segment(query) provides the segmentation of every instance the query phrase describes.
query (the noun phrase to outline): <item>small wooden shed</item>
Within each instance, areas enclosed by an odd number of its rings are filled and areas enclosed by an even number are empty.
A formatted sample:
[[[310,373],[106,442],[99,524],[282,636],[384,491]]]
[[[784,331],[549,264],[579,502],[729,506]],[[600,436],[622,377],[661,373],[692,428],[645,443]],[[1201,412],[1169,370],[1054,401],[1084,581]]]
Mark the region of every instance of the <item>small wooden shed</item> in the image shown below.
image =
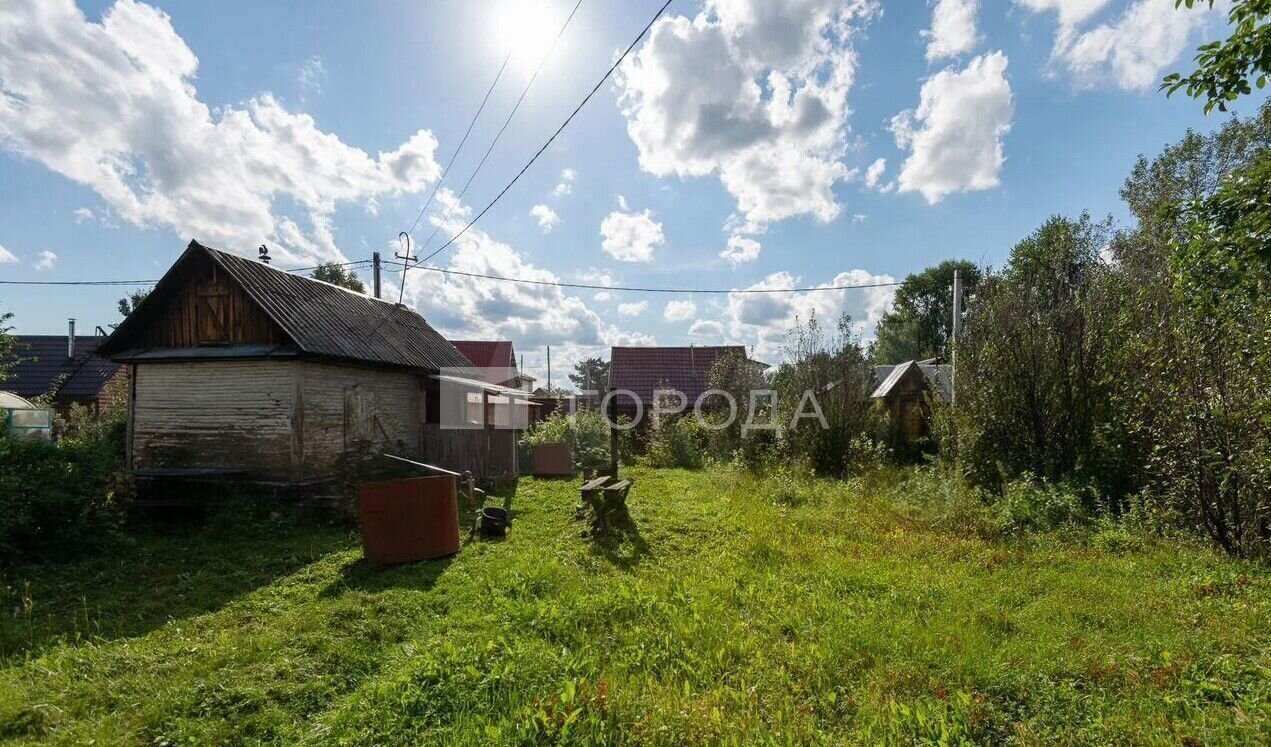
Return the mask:
[[[878,383],[871,397],[882,401],[889,414],[893,446],[912,445],[930,434],[931,400],[948,401],[950,393],[949,366],[940,365],[937,358],[923,361],[909,361],[893,366],[875,366],[875,377]]]
[[[472,367],[470,362],[413,310],[192,242],[151,293],[99,348],[99,353],[130,368],[128,466],[139,476],[159,476],[221,471],[258,481],[300,485],[334,479],[352,462],[388,451],[459,471],[472,468],[483,479],[516,474],[514,432],[483,427],[450,431],[438,422],[441,372]]]

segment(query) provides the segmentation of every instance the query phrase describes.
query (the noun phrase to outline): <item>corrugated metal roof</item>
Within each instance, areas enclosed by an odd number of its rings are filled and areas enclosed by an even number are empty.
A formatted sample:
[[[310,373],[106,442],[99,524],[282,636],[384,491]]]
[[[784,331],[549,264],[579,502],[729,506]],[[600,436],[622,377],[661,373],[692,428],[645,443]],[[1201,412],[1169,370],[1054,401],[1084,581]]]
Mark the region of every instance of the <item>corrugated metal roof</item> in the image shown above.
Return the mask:
[[[951,366],[908,361],[894,366],[882,365],[874,367],[875,377],[879,384],[870,396],[874,398],[885,398],[911,368],[917,367],[923,375],[928,387],[932,388],[944,401],[949,401],[952,392],[951,377]]]
[[[481,376],[488,384],[505,384],[514,378],[516,366],[514,349],[511,341],[488,341],[460,340],[451,341],[455,348],[477,368],[482,369]]]
[[[104,339],[96,336],[80,336],[76,338],[74,357],[68,357],[68,339],[66,335],[16,335],[17,345],[13,353],[19,362],[8,372],[8,377],[0,386],[23,397],[30,398],[52,393],[60,400],[93,400],[98,396],[102,388],[119,369],[119,364],[97,356],[95,352]]]
[[[186,251],[167,273],[139,311],[144,311],[149,303],[163,303],[162,297],[183,275],[177,270],[193,256],[204,255],[218,265],[286,334],[304,355],[435,371],[448,367],[471,367],[471,362],[419,315],[405,306],[391,303],[307,277],[278,270],[258,261],[210,248],[192,240]],[[103,348],[111,354],[123,353],[135,326],[142,324],[149,314],[135,313],[124,322]]]
[[[652,403],[654,390],[660,388],[672,388],[684,393],[691,405],[708,387],[707,381],[711,369],[717,360],[732,352],[746,359],[746,352],[744,346],[691,346],[687,347],[613,347],[611,351],[610,388],[627,390],[635,393],[646,404]]]

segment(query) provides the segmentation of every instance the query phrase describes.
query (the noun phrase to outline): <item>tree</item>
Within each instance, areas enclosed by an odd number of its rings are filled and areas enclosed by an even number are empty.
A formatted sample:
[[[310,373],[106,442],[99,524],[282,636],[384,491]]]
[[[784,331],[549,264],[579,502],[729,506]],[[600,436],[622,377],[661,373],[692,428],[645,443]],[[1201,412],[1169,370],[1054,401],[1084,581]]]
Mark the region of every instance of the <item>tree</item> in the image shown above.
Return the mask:
[[[589,390],[599,392],[605,390],[608,384],[610,369],[610,363],[597,357],[583,359],[578,362],[573,373],[568,374],[568,378],[578,391],[585,391]]]
[[[7,380],[9,370],[18,363],[16,352],[18,345],[17,340],[11,333],[13,328],[10,323],[13,318],[13,313],[1,312],[0,317],[0,382]]]
[[[999,488],[1002,480],[1026,475],[1053,480],[1076,477],[1082,484],[1099,483],[1106,476],[1097,467],[1101,453],[1097,427],[1107,419],[1102,402],[1106,401],[1102,363],[1107,343],[1105,331],[1106,306],[1101,281],[1106,268],[1099,255],[1111,239],[1111,221],[1096,222],[1084,214],[1076,220],[1055,216],[1014,247],[1005,270],[984,280],[958,348],[957,395],[960,449],[975,481]]]
[[[1234,33],[1225,41],[1215,41],[1201,46],[1194,59],[1198,68],[1186,76],[1177,73],[1169,74],[1160,87],[1170,95],[1184,88],[1189,96],[1206,101],[1204,110],[1207,115],[1216,107],[1221,111],[1226,111],[1226,105],[1242,96],[1252,93],[1251,78],[1258,89],[1264,88],[1271,73],[1271,0],[1232,0],[1227,20]],[[1199,0],[1176,0],[1176,7],[1192,10]],[[1214,6],[1216,0],[1208,0],[1210,7]]]
[[[871,348],[871,358],[877,363],[886,364],[948,356],[950,329],[952,321],[952,291],[954,270],[958,271],[965,297],[972,295],[980,280],[980,270],[967,260],[948,260],[938,265],[908,276],[897,291],[892,309],[884,315],[879,324],[876,339]]]
[[[311,274],[312,278],[360,293],[365,293],[365,286],[352,270],[338,263],[330,262],[318,265]]]

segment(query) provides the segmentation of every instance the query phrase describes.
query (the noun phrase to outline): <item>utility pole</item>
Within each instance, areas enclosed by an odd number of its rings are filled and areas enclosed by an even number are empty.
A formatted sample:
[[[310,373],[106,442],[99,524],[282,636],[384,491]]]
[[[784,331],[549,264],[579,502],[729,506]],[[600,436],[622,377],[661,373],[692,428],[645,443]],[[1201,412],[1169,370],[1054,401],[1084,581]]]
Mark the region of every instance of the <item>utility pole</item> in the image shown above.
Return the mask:
[[[373,252],[373,291],[375,299],[381,299],[381,256],[379,252]]]
[[[547,391],[550,395],[552,393],[551,378],[551,368],[550,345],[546,346],[547,372]]]
[[[962,295],[962,290],[959,272],[956,268],[953,277],[952,301],[951,354],[951,404],[956,403],[957,357],[957,344],[960,337],[962,326],[962,315],[961,311]]]

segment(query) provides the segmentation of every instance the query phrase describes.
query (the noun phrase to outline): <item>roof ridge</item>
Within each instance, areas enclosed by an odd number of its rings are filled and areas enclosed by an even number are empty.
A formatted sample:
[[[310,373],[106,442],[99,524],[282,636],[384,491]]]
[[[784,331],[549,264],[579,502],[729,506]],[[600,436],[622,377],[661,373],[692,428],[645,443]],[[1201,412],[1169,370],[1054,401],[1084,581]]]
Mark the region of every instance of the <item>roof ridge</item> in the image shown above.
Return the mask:
[[[268,263],[260,262],[239,254],[199,243],[198,245],[205,250],[218,255],[249,263],[257,264],[266,269],[279,273],[283,276],[321,284],[363,298],[394,307],[406,305],[377,298],[364,292],[360,292],[332,283],[308,276],[277,268]]]

